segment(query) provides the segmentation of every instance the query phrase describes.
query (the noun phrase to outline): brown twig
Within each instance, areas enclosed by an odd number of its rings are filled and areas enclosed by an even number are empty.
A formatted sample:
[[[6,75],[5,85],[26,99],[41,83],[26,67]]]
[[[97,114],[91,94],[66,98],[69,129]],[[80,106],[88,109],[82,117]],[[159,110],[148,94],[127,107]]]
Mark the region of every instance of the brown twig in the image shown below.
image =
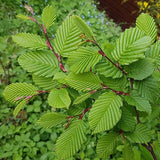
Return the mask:
[[[151,153],[154,160],[158,160],[154,152],[153,148],[149,142],[148,145],[144,143],[142,145]]]
[[[99,51],[98,52],[110,62],[116,67],[125,75],[127,74],[123,69],[123,68],[119,66],[119,63],[116,64],[107,56],[106,55],[103,51],[102,49],[97,42],[98,41],[88,39],[87,42],[91,42],[95,44],[99,49]]]
[[[120,131],[120,135],[122,135],[123,140],[127,139],[125,137],[122,129],[120,129],[119,133]]]
[[[87,112],[93,107],[89,107],[89,108],[84,109],[81,114],[74,115],[72,116],[66,117],[64,118],[69,119],[67,124],[65,125],[65,129],[68,128],[70,123],[74,117],[80,117],[77,119],[81,119],[82,120],[86,112]]]
[[[104,84],[100,84],[103,86],[102,89],[108,89],[117,94],[118,95],[125,95],[123,96],[127,95],[131,94],[128,92],[126,93],[122,91],[117,91],[111,88],[110,88]]]
[[[61,56],[61,54],[59,57],[58,53],[56,53],[49,39],[46,28],[45,27],[43,23],[43,27],[41,24],[39,24],[34,15],[32,7],[30,7],[25,4],[26,9],[31,13],[33,17],[29,16],[28,17],[38,25],[41,29],[45,36],[47,40],[46,43],[49,49],[54,53],[57,58],[59,62],[59,66],[60,68],[63,72],[67,72],[67,69],[66,71],[62,63]]]
[[[137,107],[134,107],[136,115],[137,121],[139,123],[141,123],[139,116],[139,114],[136,108]]]
[[[34,95],[25,96],[19,97],[18,97],[14,100],[16,101],[24,99],[22,100],[28,100],[28,101],[33,97],[40,95],[44,93],[49,93],[51,91],[38,90],[37,91],[38,93]]]
[[[153,148],[149,142],[147,146],[145,143],[142,143],[143,146],[151,153],[154,160],[157,160],[157,158],[154,152]],[[138,109],[137,111],[136,106],[134,107],[135,111],[138,124],[139,123],[141,123],[139,116]],[[131,90],[135,89],[133,87],[134,80],[135,79],[131,78],[130,79]]]

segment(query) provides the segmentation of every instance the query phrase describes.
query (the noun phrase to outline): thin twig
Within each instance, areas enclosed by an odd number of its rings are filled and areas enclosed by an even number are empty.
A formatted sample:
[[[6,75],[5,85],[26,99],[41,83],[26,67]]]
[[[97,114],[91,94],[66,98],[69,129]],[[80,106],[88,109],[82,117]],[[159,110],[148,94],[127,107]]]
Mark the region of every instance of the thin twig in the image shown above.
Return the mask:
[[[34,12],[29,12],[31,13],[33,17],[29,16],[28,17],[38,25],[41,29],[45,36],[47,40],[46,42],[49,49],[54,53],[57,58],[59,62],[59,66],[60,68],[63,72],[67,72],[67,69],[66,71],[62,63],[61,56],[61,54],[59,57],[58,53],[56,53],[51,43],[47,34],[47,31],[43,23],[43,26],[40,24],[39,23],[36,19],[33,13]],[[26,6],[28,7],[27,4]]]
[[[136,114],[137,122],[140,123],[141,123],[139,116],[139,114],[136,108],[137,107],[134,107]]]
[[[103,51],[102,49],[97,42],[98,41],[92,40],[87,40],[87,42],[91,42],[95,44],[99,49],[99,53],[104,57],[116,67],[125,75],[127,74],[123,69],[123,68],[119,66],[119,62],[118,64],[116,64],[107,56],[106,55]]]
[[[154,160],[158,160],[154,152],[153,148],[149,142],[148,145],[144,143],[142,145],[151,153]]]
[[[124,95],[125,96],[131,94],[128,92],[126,93],[122,91],[117,91],[111,88],[110,88],[104,84],[100,84],[103,86],[102,89],[108,89],[117,94],[118,95]]]
[[[147,146],[145,143],[142,143],[143,146],[151,153],[154,160],[157,160],[157,158],[154,152],[153,148],[149,142]],[[141,123],[139,116],[138,109],[137,111],[136,106],[134,107],[135,111],[138,124],[139,123]],[[134,80],[135,79],[131,78],[130,79],[131,90],[135,89],[133,87]]]

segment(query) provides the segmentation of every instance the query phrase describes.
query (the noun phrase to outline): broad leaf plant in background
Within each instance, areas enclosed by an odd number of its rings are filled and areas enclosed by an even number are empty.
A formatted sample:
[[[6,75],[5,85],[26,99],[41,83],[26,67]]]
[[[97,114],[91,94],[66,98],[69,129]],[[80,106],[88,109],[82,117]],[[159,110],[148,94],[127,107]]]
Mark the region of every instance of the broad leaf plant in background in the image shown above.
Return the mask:
[[[22,109],[36,97],[42,94],[48,94],[48,104],[55,109],[50,112],[43,115],[38,122],[42,127],[49,128],[62,124],[64,129],[63,133],[61,134],[56,143],[55,151],[58,159],[67,159],[72,157],[75,153],[79,151],[87,139],[86,131],[90,130],[90,134],[96,134],[98,138],[96,147],[97,157],[105,159],[109,157],[114,157],[115,153],[120,152],[119,160],[127,160],[129,159],[136,160],[140,159],[145,160],[149,158],[156,160],[160,159],[160,128],[159,130],[160,122],[159,118],[153,125],[151,121],[156,118],[159,111],[159,85],[160,77],[159,73],[160,61],[160,41],[155,42],[157,34],[157,30],[153,18],[146,14],[142,13],[136,20],[136,27],[127,29],[122,33],[116,44],[105,52],[105,48],[100,44],[87,24],[78,16],[71,12],[59,27],[53,40],[48,36],[47,31],[54,23],[56,16],[55,9],[51,6],[45,7],[42,13],[42,23],[39,23],[36,19],[32,8],[26,5],[26,9],[29,11],[30,15],[20,15],[22,19],[31,20],[38,24],[44,36],[40,36],[32,33],[19,33],[11,37],[18,45],[30,49],[31,51],[21,55],[18,60],[19,64],[26,70],[32,73],[32,77],[35,85],[24,83],[13,83],[6,87],[3,93],[6,99],[10,102],[17,105],[13,113],[16,118],[19,111]],[[135,151],[136,146],[142,153]]]

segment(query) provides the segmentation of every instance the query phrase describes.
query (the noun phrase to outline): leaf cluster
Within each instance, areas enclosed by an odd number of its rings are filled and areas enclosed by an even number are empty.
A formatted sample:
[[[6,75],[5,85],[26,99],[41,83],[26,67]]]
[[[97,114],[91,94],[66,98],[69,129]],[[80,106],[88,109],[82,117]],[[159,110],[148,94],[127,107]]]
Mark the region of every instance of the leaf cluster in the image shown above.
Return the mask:
[[[21,55],[18,59],[20,65],[29,72],[32,73],[35,84],[38,88],[31,84],[23,83],[15,83],[7,86],[3,93],[6,99],[11,102],[17,104],[14,114],[16,116],[18,112],[24,105],[28,103],[35,97],[48,92],[47,100],[50,106],[54,108],[54,112],[48,113],[42,116],[38,122],[41,126],[48,128],[63,124],[64,129],[57,141],[55,146],[57,158],[62,159],[66,159],[70,158],[81,149],[82,145],[87,141],[87,128],[93,134],[98,134],[97,145],[96,150],[98,158],[107,158],[111,155],[114,155],[117,150],[119,151],[118,158],[125,160],[128,155],[132,154],[135,160],[140,159],[145,160],[144,147],[149,151],[159,157],[158,151],[159,147],[158,140],[158,132],[159,118],[154,126],[151,125],[154,115],[157,109],[156,105],[159,104],[159,58],[160,54],[159,50],[160,46],[159,40],[154,44],[157,34],[157,30],[153,18],[146,14],[141,14],[137,19],[135,28],[126,29],[117,40],[115,46],[111,48],[109,53],[105,53],[99,44],[94,33],[81,17],[76,15],[68,15],[58,29],[55,37],[52,42],[47,35],[47,28],[51,27],[55,22],[56,13],[49,5],[42,11],[42,19],[43,25],[39,24],[33,17],[31,19],[39,25],[43,32],[46,40],[35,34],[25,33],[19,33],[11,37],[18,45],[31,50],[26,53]],[[151,116],[151,123],[146,124],[146,116]],[[158,145],[153,149],[150,142],[154,141]],[[138,143],[138,150],[135,148]],[[51,15],[50,19],[47,15]]]

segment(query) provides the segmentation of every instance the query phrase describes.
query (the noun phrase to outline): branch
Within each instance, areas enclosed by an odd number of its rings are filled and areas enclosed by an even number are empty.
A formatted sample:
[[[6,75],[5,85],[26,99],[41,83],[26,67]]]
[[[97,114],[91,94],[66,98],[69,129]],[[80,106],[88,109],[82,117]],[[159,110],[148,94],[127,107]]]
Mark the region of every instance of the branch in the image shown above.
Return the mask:
[[[70,123],[74,117],[80,117],[77,119],[81,119],[82,120],[86,112],[87,112],[93,107],[89,107],[89,108],[84,109],[81,114],[74,115],[72,116],[66,117],[64,118],[69,119],[67,124],[65,125],[65,129],[68,128]]]
[[[151,153],[154,160],[158,160],[154,152],[153,148],[149,142],[147,146],[145,143],[142,143],[143,146]],[[137,122],[140,123],[141,123],[139,116],[139,114],[136,108],[137,107],[134,107],[136,114]],[[131,90],[133,90],[133,86],[134,80],[135,79],[131,78],[130,79]]]
[[[113,89],[110,88],[104,84],[100,84],[104,87],[101,89],[108,89],[117,94],[118,95],[125,95],[123,96],[127,95],[131,94],[128,92],[126,93],[122,91],[117,91]]]
[[[38,90],[36,91],[39,92],[35,95],[32,95],[19,97],[18,97],[14,100],[16,101],[24,99],[22,100],[28,100],[28,101],[33,97],[40,95],[44,93],[47,93],[51,91]]]
[[[28,17],[38,25],[41,29],[45,36],[47,40],[46,43],[49,49],[54,53],[57,58],[59,62],[59,66],[60,68],[63,72],[67,72],[67,69],[66,71],[62,63],[61,56],[61,54],[59,57],[58,53],[56,53],[52,45],[51,44],[51,43],[47,34],[47,31],[43,23],[43,27],[39,24],[34,15],[32,7],[30,7],[25,4],[26,9],[31,13],[33,17],[29,16]]]
[[[99,49],[99,51],[98,52],[110,62],[116,67],[125,75],[127,75],[127,74],[123,69],[123,68],[119,66],[119,62],[118,64],[116,64],[107,56],[106,55],[103,51],[102,49],[97,42],[98,41],[88,39],[87,42],[91,42],[95,44]]]
[[[144,142],[142,145],[149,151],[151,152],[149,153],[151,153],[154,160],[158,160],[154,152],[153,148],[149,142],[147,146]]]
[[[136,114],[137,122],[140,123],[141,123],[139,116],[139,114],[136,108],[137,107],[134,107]]]
[[[122,129],[120,129],[119,133],[120,131],[120,135],[122,135],[123,140],[127,139],[125,137]]]

